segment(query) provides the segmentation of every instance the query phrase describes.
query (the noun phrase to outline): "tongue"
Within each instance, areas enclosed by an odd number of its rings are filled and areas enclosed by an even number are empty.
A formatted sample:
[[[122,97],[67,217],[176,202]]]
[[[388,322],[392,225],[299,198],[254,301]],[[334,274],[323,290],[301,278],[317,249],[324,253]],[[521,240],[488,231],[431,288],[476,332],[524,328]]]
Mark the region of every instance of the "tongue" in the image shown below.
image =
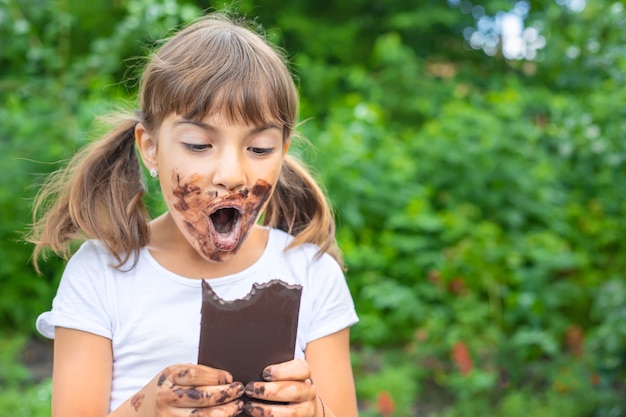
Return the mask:
[[[211,235],[214,244],[217,249],[224,251],[230,251],[234,250],[237,246],[239,242],[238,235],[236,234],[228,234],[216,233]]]

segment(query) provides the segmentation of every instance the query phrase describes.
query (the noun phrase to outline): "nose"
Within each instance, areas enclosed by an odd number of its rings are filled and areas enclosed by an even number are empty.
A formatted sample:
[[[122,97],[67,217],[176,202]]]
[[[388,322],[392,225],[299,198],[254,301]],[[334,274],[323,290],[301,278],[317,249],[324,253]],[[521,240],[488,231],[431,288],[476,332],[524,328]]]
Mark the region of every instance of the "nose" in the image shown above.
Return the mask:
[[[245,185],[245,169],[242,155],[240,155],[235,149],[224,149],[220,154],[218,159],[216,162],[212,181],[214,186],[230,191],[236,190]]]

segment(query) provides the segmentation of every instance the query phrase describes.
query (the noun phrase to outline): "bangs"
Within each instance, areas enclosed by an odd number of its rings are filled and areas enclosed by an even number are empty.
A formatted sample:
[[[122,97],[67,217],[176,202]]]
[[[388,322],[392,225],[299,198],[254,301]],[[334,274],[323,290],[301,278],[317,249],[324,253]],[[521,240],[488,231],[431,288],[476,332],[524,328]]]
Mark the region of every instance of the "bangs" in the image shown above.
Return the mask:
[[[147,122],[156,126],[166,117],[173,112],[191,120],[202,120],[209,116],[218,114],[232,122],[241,122],[255,126],[277,123],[283,126],[284,134],[289,135],[293,128],[297,112],[297,93],[294,83],[281,55],[257,35],[244,28],[218,21],[207,21],[206,25],[190,30],[184,30],[176,36],[159,51],[147,69],[143,85],[142,104],[144,116]]]
[[[178,101],[170,110],[182,115],[187,119],[199,121],[209,116],[218,114],[224,117],[230,122],[241,122],[256,126],[274,123],[290,127],[293,122],[286,109],[288,101],[285,97],[286,93],[276,88],[268,88],[271,80],[264,78],[262,73],[255,76],[238,78],[232,75],[214,87],[208,82],[201,82],[196,85],[185,86],[182,90]]]

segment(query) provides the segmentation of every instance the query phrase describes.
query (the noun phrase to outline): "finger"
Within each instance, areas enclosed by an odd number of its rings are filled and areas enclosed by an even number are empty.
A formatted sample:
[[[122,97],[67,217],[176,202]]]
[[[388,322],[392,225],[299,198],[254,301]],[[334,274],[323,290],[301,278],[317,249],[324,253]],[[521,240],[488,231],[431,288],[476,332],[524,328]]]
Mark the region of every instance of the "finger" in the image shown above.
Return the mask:
[[[225,385],[233,382],[232,376],[229,372],[212,368],[202,365],[186,364],[188,365],[176,365],[166,368],[159,377],[157,385],[161,386],[167,381],[172,385],[194,386],[205,385],[203,386],[216,385]]]
[[[183,415],[186,417],[234,417],[244,412],[245,405],[243,401],[239,400],[221,406],[204,408],[199,408],[193,409],[188,413]]]
[[[269,416],[274,417],[300,417],[313,415],[315,411],[315,400],[303,402],[285,405],[269,404],[254,402],[248,402],[244,408],[245,413],[253,417],[265,417]]]
[[[310,368],[307,362],[303,359],[296,359],[278,364],[272,365],[265,368],[263,372],[263,376],[265,380],[269,381],[292,380],[299,380],[304,381],[311,376]]]
[[[199,408],[157,408],[157,415],[161,416],[176,417],[234,417],[244,413],[245,404],[241,399],[236,401],[218,406]]]
[[[244,386],[239,382],[228,385],[196,387],[187,387],[175,385],[168,388],[161,389],[157,395],[157,403],[171,407],[178,408],[199,408],[219,405],[231,402],[242,396],[244,392]]]
[[[245,390],[245,394],[249,397],[264,400],[279,402],[300,402],[314,399],[316,395],[316,391],[310,379],[303,381],[290,381],[268,382],[251,382],[246,385]]]

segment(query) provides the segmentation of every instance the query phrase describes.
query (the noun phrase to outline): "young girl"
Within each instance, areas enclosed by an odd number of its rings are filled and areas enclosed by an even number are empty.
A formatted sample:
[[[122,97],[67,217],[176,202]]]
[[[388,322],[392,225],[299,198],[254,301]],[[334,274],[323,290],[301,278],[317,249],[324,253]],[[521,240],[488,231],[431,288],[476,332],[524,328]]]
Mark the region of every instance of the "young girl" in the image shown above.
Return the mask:
[[[35,201],[35,222],[31,239],[35,244],[35,259],[46,248],[66,257],[73,242],[84,241],[69,260],[51,310],[38,317],[37,329],[54,340],[52,416],[234,416],[244,412],[256,417],[283,416],[352,417],[358,415],[349,352],[349,327],[358,321],[342,270],[342,261],[335,243],[333,217],[324,195],[305,168],[287,154],[296,123],[297,91],[281,54],[254,32],[217,14],[198,20],[168,40],[151,59],[142,77],[139,112],[122,120],[111,132],[82,150],[65,169],[52,176]],[[264,382],[236,382],[228,371],[197,365],[203,278],[225,300],[241,299],[253,286],[277,279],[303,287],[294,360],[271,365],[263,370]],[[154,180],[159,182],[168,211],[150,222],[143,204],[144,187],[137,151]]]

